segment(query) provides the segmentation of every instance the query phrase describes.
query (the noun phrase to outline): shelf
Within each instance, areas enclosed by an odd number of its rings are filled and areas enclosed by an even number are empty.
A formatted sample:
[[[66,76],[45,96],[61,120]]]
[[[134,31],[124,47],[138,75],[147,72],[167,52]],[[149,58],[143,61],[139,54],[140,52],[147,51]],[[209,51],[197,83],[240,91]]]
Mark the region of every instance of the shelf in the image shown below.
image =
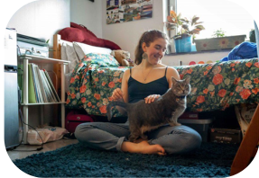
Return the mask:
[[[55,63],[64,64],[66,65],[70,63],[70,61],[63,60],[51,58],[44,57],[40,56],[26,55],[21,55],[23,56],[19,56],[21,57],[19,58],[26,59],[30,60],[30,62],[41,63]]]
[[[44,111],[43,106],[50,105],[55,109],[60,109],[61,123],[62,128],[65,128],[65,103],[66,105],[65,98],[65,69],[66,65],[70,63],[70,61],[63,60],[45,57],[43,56],[26,55],[23,55],[19,56],[20,59],[23,63],[23,101],[25,102],[20,105],[23,106],[23,113],[24,121],[25,123],[29,123],[29,112],[30,106],[41,106],[40,108],[40,112],[41,124],[45,123],[44,122]],[[60,66],[60,71],[59,71],[61,74],[60,78],[61,84],[61,97],[59,102],[55,102],[37,103],[29,103],[28,94],[29,88],[28,90],[29,76],[29,66],[28,68],[29,63],[33,63],[37,65],[52,64],[54,68],[55,64],[59,64]],[[29,128],[28,125],[24,125],[24,133],[27,133]],[[27,142],[27,134],[24,134],[23,138],[25,145]],[[56,105],[60,105],[60,108],[58,107],[53,106]]]
[[[67,102],[49,102],[47,103],[26,103],[28,104],[23,103],[20,105],[26,106],[39,105],[46,105],[59,104],[64,104]]]

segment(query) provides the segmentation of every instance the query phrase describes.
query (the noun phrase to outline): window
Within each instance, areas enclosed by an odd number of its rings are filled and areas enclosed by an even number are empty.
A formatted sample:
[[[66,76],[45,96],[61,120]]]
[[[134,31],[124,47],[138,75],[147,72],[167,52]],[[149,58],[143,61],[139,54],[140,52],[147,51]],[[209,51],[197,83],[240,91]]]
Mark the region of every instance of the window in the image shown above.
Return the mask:
[[[214,31],[221,29],[225,32],[225,36],[241,35],[245,34],[247,39],[249,39],[249,33],[251,29],[254,29],[254,20],[250,14],[243,8],[237,4],[227,0],[168,0],[170,6],[174,6],[173,8],[177,13],[181,13],[182,17],[186,17],[189,19],[195,15],[200,17],[199,21],[202,21],[205,28],[205,30],[201,31],[200,34],[196,35],[196,39],[211,38]]]

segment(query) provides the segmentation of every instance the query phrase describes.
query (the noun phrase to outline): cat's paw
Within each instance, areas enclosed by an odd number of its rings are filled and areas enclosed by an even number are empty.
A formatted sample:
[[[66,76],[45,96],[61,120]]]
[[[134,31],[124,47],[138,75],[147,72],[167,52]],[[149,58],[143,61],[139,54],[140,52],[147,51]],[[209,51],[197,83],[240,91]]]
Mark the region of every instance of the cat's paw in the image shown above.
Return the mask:
[[[176,126],[181,126],[183,124],[177,123],[176,122]]]
[[[168,124],[173,127],[176,126],[181,126],[181,124],[177,122],[172,122]]]

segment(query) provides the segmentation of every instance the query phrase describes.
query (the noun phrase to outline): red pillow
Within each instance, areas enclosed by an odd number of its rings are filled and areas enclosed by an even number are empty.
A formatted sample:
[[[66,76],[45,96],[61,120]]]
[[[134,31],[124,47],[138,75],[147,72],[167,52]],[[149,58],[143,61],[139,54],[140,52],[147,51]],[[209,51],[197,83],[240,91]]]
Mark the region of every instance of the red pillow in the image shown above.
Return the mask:
[[[70,23],[71,27],[69,27],[65,28],[57,33],[61,35],[61,39],[66,40],[72,42],[74,41],[83,43],[88,44],[93,46],[104,47],[109,48],[113,50],[121,49],[118,45],[111,41],[104,39],[97,38],[96,35],[89,30],[85,27],[72,22]]]
[[[120,50],[121,49],[118,45],[111,41],[104,39],[103,38],[104,46],[104,47],[109,48],[113,50]]]
[[[58,35],[59,33],[61,35],[61,39],[72,42],[74,41],[79,42],[83,42],[84,40],[84,34],[82,30],[74,28],[68,27],[66,28],[65,28],[58,32]]]
[[[85,27],[85,26],[77,24],[73,22],[71,22],[70,25],[72,28],[76,28],[86,32],[88,36],[97,38],[97,36]]]

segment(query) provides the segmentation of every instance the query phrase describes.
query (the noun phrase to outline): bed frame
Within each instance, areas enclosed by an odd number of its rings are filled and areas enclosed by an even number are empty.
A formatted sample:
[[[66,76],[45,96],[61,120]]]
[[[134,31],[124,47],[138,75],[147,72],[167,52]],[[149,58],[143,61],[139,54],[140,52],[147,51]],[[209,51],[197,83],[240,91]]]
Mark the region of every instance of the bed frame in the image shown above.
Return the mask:
[[[246,168],[252,160],[254,157],[257,151],[257,145],[259,141],[259,104],[258,104],[249,126],[243,139],[234,159],[231,168],[230,176],[231,176],[240,172]],[[53,58],[60,59],[61,59],[61,47],[62,43],[66,43],[69,41],[62,40],[60,35],[56,34],[53,38]],[[59,89],[62,84],[60,83],[61,79],[61,75],[62,70],[59,65],[55,65],[53,70],[57,73],[58,77],[58,87]]]
[[[61,35],[57,34],[56,33],[53,37],[53,58],[57,59],[61,59],[61,47],[63,43],[72,43],[68,41],[66,41],[61,39]],[[60,86],[65,84],[62,83],[61,85],[61,73],[62,73],[64,72],[60,70],[64,70],[66,69],[61,69],[61,65],[56,64],[55,66],[54,64],[54,71],[57,75],[58,78],[57,87],[59,89],[62,87]]]

